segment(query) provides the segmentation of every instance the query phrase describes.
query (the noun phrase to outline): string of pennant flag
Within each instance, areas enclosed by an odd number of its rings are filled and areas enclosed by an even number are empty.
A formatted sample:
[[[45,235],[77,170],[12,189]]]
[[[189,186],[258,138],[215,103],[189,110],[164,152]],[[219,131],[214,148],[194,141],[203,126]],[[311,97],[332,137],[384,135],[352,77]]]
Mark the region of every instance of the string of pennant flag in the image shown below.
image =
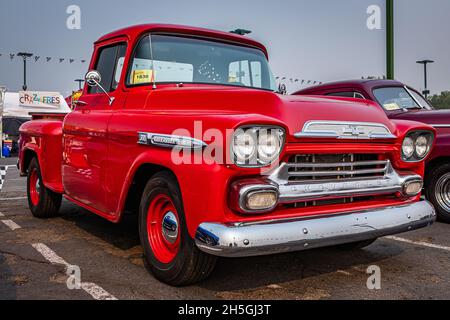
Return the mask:
[[[82,59],[62,57],[52,57],[36,55],[27,58],[28,62],[29,61],[50,63],[51,62],[55,62],[62,63],[67,62],[71,64],[78,62],[84,64],[88,61],[86,59]],[[276,80],[280,82],[286,82],[295,83],[301,85],[309,85],[322,84],[322,81],[296,78],[284,76],[276,76]],[[12,61],[15,59],[24,59],[17,54],[13,53],[4,53],[0,52],[0,58],[8,58]]]
[[[278,76],[276,77],[275,77],[277,81],[283,82],[287,82],[288,81],[292,83],[297,83],[301,85],[318,84],[322,84],[323,82],[316,80],[311,80],[303,79],[293,78]]]
[[[41,62],[49,63],[51,62],[55,62],[55,61],[59,63],[67,62],[71,64],[78,62],[83,64],[87,62],[87,60],[85,59],[68,58],[64,57],[52,57],[36,55],[31,56],[33,57],[28,57],[27,59],[28,61]],[[0,51],[0,59],[4,57],[8,58],[12,61],[15,59],[20,59],[20,60],[24,59],[20,56],[14,53],[1,53]]]

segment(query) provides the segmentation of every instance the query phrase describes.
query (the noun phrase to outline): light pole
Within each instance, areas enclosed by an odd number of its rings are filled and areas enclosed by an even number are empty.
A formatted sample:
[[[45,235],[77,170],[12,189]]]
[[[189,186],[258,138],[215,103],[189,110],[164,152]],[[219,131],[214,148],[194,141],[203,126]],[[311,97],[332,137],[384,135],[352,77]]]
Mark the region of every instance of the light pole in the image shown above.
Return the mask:
[[[27,68],[26,70],[27,64],[27,59],[33,56],[33,54],[31,53],[21,52],[16,55],[19,56],[23,58],[24,72],[24,80],[23,87],[22,87],[25,92],[27,89]]]
[[[430,64],[435,62],[432,60],[420,60],[422,61],[418,61],[415,63],[422,64],[423,64],[424,68],[424,89],[423,93],[426,99],[427,99],[430,92],[428,89],[427,69],[427,64]]]
[[[3,130],[2,123],[4,102],[5,100],[6,88],[4,87],[0,87],[0,158],[3,158]]]
[[[73,81],[78,82],[79,86],[79,90],[82,90],[82,84],[83,84],[85,80],[83,79],[76,79]]]
[[[387,79],[395,79],[394,60],[395,56],[394,55],[394,0],[386,0],[386,45],[387,53],[386,51],[387,74]]]

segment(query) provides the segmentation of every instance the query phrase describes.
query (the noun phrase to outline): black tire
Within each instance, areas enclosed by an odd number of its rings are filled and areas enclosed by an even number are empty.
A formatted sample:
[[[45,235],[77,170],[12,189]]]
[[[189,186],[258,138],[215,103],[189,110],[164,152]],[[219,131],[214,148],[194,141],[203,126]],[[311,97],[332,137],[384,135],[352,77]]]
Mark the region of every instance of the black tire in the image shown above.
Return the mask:
[[[342,250],[355,250],[362,249],[371,245],[378,239],[376,237],[375,239],[371,239],[357,242],[343,244],[336,246],[338,248]]]
[[[62,195],[54,192],[46,187],[42,184],[42,177],[41,172],[37,158],[33,158],[30,163],[28,170],[27,181],[27,189],[28,201],[29,207],[34,217],[42,219],[50,218],[58,216],[61,205],[62,199]],[[32,177],[33,172],[36,172],[40,183],[38,198],[38,203],[33,203],[31,195],[31,185],[30,181]]]
[[[139,211],[139,228],[140,238],[144,253],[144,262],[147,269],[159,280],[173,286],[184,286],[200,282],[208,277],[214,269],[217,259],[216,257],[206,254],[200,251],[195,244],[193,239],[189,235],[185,218],[181,194],[176,178],[170,172],[160,172],[153,176],[148,182],[142,196]],[[157,259],[149,239],[149,231],[147,225],[147,221],[150,205],[155,198],[162,195],[169,197],[174,205],[178,215],[179,223],[179,235],[180,239],[179,248],[173,260],[167,263],[164,263]]]
[[[427,174],[425,184],[425,193],[426,197],[434,206],[436,210],[438,220],[446,223],[450,223],[450,163],[445,163],[431,169]]]

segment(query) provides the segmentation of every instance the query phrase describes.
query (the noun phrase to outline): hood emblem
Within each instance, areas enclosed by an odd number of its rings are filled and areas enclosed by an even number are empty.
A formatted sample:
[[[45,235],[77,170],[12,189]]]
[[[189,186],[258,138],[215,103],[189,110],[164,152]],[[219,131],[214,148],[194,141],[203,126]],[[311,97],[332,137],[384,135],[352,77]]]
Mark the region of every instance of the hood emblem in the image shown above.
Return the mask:
[[[391,133],[391,131],[383,124],[378,123],[352,122],[322,121],[308,121],[305,125],[302,131],[294,134],[295,138],[318,138],[341,139],[396,139],[397,137]]]
[[[344,136],[345,135],[350,135],[356,137],[360,136],[365,134],[365,131],[361,128],[356,125],[348,125],[348,126],[344,128],[342,132]]]

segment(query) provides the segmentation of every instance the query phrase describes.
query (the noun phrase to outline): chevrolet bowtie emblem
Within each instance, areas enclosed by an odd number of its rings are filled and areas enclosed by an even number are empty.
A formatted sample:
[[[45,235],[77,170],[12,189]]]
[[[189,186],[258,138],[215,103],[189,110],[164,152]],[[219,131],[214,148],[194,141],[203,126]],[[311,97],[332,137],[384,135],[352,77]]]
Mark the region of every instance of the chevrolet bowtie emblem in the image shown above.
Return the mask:
[[[345,135],[358,136],[363,135],[365,134],[364,130],[360,129],[357,126],[349,125],[347,127],[343,129],[343,134]]]

